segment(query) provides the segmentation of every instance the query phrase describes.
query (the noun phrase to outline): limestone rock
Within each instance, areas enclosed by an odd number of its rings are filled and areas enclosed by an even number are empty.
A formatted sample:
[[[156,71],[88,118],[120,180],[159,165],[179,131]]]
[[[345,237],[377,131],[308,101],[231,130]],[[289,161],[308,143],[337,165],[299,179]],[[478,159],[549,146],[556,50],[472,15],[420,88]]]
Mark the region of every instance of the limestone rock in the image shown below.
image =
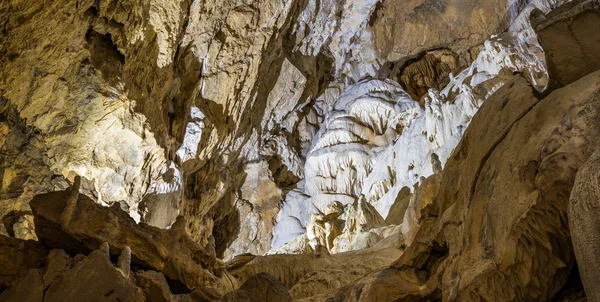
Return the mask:
[[[58,300],[60,292],[101,297],[106,293],[92,293],[92,286],[127,300],[143,299],[179,301],[232,299],[344,301],[402,300],[415,301],[541,300],[581,298],[575,266],[579,261],[584,285],[593,293],[593,253],[594,223],[581,208],[592,200],[593,152],[598,152],[598,51],[598,0],[345,0],[263,0],[251,1],[163,0],[63,0],[49,1],[12,0],[0,2],[0,203],[1,233],[19,238],[0,237],[0,291],[21,300],[24,294]],[[26,283],[36,286],[31,293],[23,290]],[[567,216],[569,199],[575,211]],[[571,219],[582,213],[581,224]],[[102,272],[101,279],[88,272]]]
[[[598,190],[599,180],[598,175],[599,153],[596,151],[583,165],[577,174],[570,199],[568,216],[574,251],[577,261],[587,296],[590,301],[596,300],[600,298],[600,289],[596,282],[599,272],[595,264],[596,260],[600,258],[597,247],[598,245]]]
[[[188,294],[172,294],[170,287],[164,275],[155,271],[140,271],[135,274],[135,279],[136,285],[142,289],[144,293],[146,301],[156,302],[157,301],[218,301],[221,296],[219,293],[206,288],[202,288],[195,290]]]
[[[374,246],[376,242],[383,238],[369,231],[385,225],[384,220],[374,207],[367,203],[363,197],[348,207],[344,215],[344,229],[332,240],[334,245],[330,248],[331,252],[339,252],[357,250]]]
[[[241,227],[237,237],[230,245],[224,257],[225,260],[229,260],[235,255],[244,253],[263,254],[267,252],[271,246],[272,233],[274,225],[273,223],[278,213],[279,208],[282,201],[282,192],[272,178],[268,163],[264,162],[253,164],[248,164],[245,169],[246,177],[244,183],[240,189],[241,193],[240,200],[237,201],[236,208],[242,221],[240,221]]]
[[[3,236],[9,236],[8,232],[5,227],[4,224],[0,224],[0,235]]]
[[[220,301],[247,301],[252,302],[254,301],[276,302],[283,301],[281,302],[293,301],[293,300],[288,291],[282,283],[271,275],[264,273],[260,273],[251,277],[243,283],[240,288],[225,295]]]
[[[136,285],[143,289],[144,294],[147,300],[152,302],[157,301],[171,301],[171,292],[169,288],[168,284],[164,276],[156,271],[143,271],[135,274]]]
[[[108,242],[111,248],[111,253],[117,253],[126,248],[131,248],[132,261],[140,265],[152,267],[163,272],[172,279],[179,280],[192,289],[206,285],[216,286],[216,279],[210,271],[202,267],[205,266],[212,271],[216,269],[214,256],[206,254],[204,250],[190,239],[185,232],[184,220],[179,219],[170,230],[162,230],[146,225],[138,224],[121,209],[114,207],[103,207],[83,195],[79,195],[69,221],[66,225],[61,219],[69,192],[60,191],[36,196],[30,203],[34,214],[37,227],[38,237],[48,246],[69,249],[73,251],[84,251],[95,250],[104,242]]]
[[[145,301],[144,296],[141,290],[137,287],[128,279],[124,277],[100,251],[94,251],[87,257],[52,283],[45,293],[44,301],[62,301],[66,299],[75,301],[87,297],[96,297],[100,300],[114,300],[116,299],[130,301]]]
[[[459,60],[456,54],[448,50],[430,51],[417,61],[406,66],[402,71],[399,77],[405,89],[411,96],[415,100],[419,100],[422,96],[427,94],[427,92],[431,87],[441,91],[446,85],[450,83],[450,76],[458,74],[461,70]]]
[[[411,196],[411,190],[407,187],[403,187],[397,195],[395,201],[392,205],[385,220],[386,224],[394,224],[399,225],[403,223],[405,214],[408,207]]]
[[[15,237],[20,239],[27,240],[36,240],[36,242],[38,238],[35,234],[33,216],[31,215],[25,215],[20,217],[18,221],[13,225],[13,228],[15,233]]]
[[[566,283],[575,263],[567,225],[567,207],[576,172],[597,147],[598,113],[599,72],[595,72],[541,99],[535,96],[530,85],[523,78],[514,77],[488,98],[474,118],[457,148],[445,166],[437,194],[435,189],[429,197],[432,207],[426,208],[424,219],[419,219],[416,233],[401,257],[388,269],[379,270],[340,289],[318,296],[315,300],[338,299],[342,300],[405,299],[425,300],[446,299],[451,301],[506,300],[547,300],[555,296]],[[411,288],[378,288],[394,276],[409,276],[402,284],[416,284]],[[583,223],[582,228],[593,234]]]
[[[374,206],[382,217],[386,218],[402,187],[411,187],[443,166],[481,104],[504,84],[512,71],[527,73],[540,89],[544,88],[542,72],[546,66],[531,54],[531,50],[510,39],[494,38],[485,42],[481,51],[475,60],[468,68],[453,76],[442,90],[430,89],[423,98],[424,109],[406,93],[397,82],[389,80],[364,80],[345,88],[331,107],[331,112],[323,122],[323,126],[315,135],[313,143],[307,154],[304,172],[305,180],[299,183],[302,195],[294,191],[288,194],[274,230],[276,238],[294,239],[301,230],[306,228],[312,214],[322,213],[329,202],[338,200],[344,204],[351,204],[362,194]],[[274,242],[273,248],[278,248],[283,240],[279,239]],[[437,164],[432,163],[431,158],[435,153]]]
[[[58,249],[54,249],[49,252],[48,259],[46,265],[46,270],[43,276],[43,281],[45,289],[46,288],[66,271],[71,268],[71,260],[69,256],[62,250]]]
[[[596,146],[598,116],[597,95],[600,74],[596,72],[564,88],[557,90],[541,101],[536,98],[523,80],[515,79],[512,89],[501,88],[476,118],[445,169],[439,198],[446,203],[441,209],[443,232],[449,248],[448,266],[443,275],[443,293],[458,292],[457,299],[495,299],[549,299],[561,288],[574,264],[574,259],[566,223],[568,201],[576,172]],[[457,225],[461,220],[463,227]],[[456,275],[461,277],[455,282]]]
[[[313,253],[298,255],[278,255],[256,256],[244,265],[231,270],[232,274],[243,282],[252,276],[259,273],[266,273],[275,277],[283,283],[295,299],[305,298],[325,293],[328,290],[335,289],[348,284],[368,273],[382,267],[388,266],[403,253],[399,246],[374,249],[367,249],[329,255],[318,255]]]
[[[5,289],[12,286],[18,280],[24,277],[28,274],[29,269],[43,268],[45,264],[48,253],[45,247],[38,243],[30,240],[26,241],[15,238],[11,238],[0,235],[0,264],[2,264],[2,272],[0,275],[0,289]]]
[[[40,269],[30,269],[26,276],[22,279],[13,287],[3,292],[0,296],[0,300],[5,301],[24,301],[39,302],[43,301],[44,297],[44,284],[42,280],[42,273]]]
[[[329,193],[340,194],[333,199],[350,204],[362,193],[384,218],[401,187],[412,187],[422,176],[429,177],[429,151],[436,151],[443,165],[479,104],[496,85],[471,93],[480,83],[498,75],[501,67],[524,73],[543,88],[545,72],[544,56],[528,21],[528,15],[535,7],[547,12],[565,0],[515,1],[409,1],[383,0],[319,1],[277,0],[212,2],[204,0],[134,1],[128,0],[92,1],[59,0],[49,3],[15,0],[0,3],[0,38],[4,41],[0,53],[0,147],[2,184],[0,199],[0,216],[13,211],[28,211],[28,201],[36,194],[65,189],[77,174],[84,178],[81,192],[102,205],[118,204],[137,221],[167,229],[179,214],[187,216],[190,237],[203,247],[214,237],[216,255],[229,257],[244,252],[264,253],[304,233],[311,214],[318,212],[300,199],[307,196],[319,211],[330,202]],[[419,95],[429,96],[431,104],[422,99],[427,122],[420,121],[396,143],[396,129],[381,126],[396,124],[386,116],[384,123],[368,120],[385,117],[374,111],[350,122],[331,115],[362,106],[335,104],[342,94],[348,96],[355,85],[373,81],[391,82],[409,73],[437,85],[418,85]],[[282,196],[279,202],[270,201],[257,207],[238,191],[245,185],[244,173],[258,162],[269,164],[258,177],[268,190]],[[338,165],[348,153],[341,152],[330,172],[315,165],[315,161],[336,155],[335,148],[355,135],[361,137],[351,151],[361,158],[356,175],[345,165]],[[397,82],[393,88],[359,92],[365,111],[373,111],[379,101],[367,102],[365,96],[386,99],[399,94]],[[424,57],[427,52],[427,72],[414,73],[404,64]],[[333,188],[329,174],[346,167]],[[426,87],[441,90],[448,81],[448,93],[430,95]],[[284,198],[294,186],[301,195],[294,201]],[[248,217],[252,232],[245,231],[238,217]],[[474,61],[480,61],[462,75],[456,66],[467,66]],[[483,46],[492,34],[506,33]],[[338,128],[346,122],[354,129]]]
[[[591,1],[575,1],[556,10],[546,15],[537,15],[536,31],[544,48],[555,86],[564,86],[600,68],[600,58],[597,54],[600,50],[600,33],[592,29],[600,25],[600,5]]]

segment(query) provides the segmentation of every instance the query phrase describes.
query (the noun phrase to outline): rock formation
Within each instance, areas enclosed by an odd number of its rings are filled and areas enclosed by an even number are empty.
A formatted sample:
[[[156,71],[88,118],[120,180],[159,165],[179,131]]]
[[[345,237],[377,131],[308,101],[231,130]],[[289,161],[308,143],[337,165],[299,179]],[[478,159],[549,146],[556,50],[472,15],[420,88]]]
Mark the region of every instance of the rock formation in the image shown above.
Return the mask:
[[[598,172],[600,119],[600,3],[596,0],[345,0],[263,0],[249,1],[163,0],[59,0],[53,1],[8,0],[0,3],[0,301],[122,300],[126,301],[600,301],[598,259]]]

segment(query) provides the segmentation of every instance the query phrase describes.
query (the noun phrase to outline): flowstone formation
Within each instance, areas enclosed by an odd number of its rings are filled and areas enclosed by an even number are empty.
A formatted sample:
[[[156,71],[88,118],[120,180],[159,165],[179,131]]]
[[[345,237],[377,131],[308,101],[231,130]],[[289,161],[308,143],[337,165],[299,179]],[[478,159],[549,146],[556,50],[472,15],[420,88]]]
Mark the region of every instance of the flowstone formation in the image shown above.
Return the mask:
[[[275,0],[240,1],[170,0],[162,1],[100,0],[7,0],[0,5],[0,301],[92,300],[165,301],[594,301],[600,299],[598,287],[598,167],[600,116],[600,5],[597,0],[478,1],[474,0]]]

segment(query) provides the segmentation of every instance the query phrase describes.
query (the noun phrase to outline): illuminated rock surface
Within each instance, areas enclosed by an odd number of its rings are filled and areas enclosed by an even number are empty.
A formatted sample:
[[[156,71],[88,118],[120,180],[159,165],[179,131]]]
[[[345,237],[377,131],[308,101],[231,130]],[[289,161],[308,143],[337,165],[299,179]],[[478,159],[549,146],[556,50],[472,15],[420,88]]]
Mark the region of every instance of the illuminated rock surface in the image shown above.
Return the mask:
[[[595,283],[598,243],[596,183],[600,92],[600,5],[597,0],[478,1],[474,0],[264,0],[250,1],[162,0],[59,0],[55,1],[11,0],[0,2],[0,268],[0,300],[33,301],[103,297],[132,301],[281,301],[304,299],[308,301],[580,301],[600,299]],[[109,280],[94,290],[97,280]]]

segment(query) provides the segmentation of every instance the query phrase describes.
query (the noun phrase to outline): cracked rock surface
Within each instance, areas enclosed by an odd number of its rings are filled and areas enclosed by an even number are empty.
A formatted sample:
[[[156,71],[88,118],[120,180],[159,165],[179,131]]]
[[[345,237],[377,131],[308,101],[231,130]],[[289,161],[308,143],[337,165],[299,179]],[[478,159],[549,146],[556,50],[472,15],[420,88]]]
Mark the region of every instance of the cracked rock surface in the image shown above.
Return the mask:
[[[98,297],[134,301],[580,301],[600,299],[595,283],[598,242],[597,172],[600,91],[600,2],[596,0],[255,0],[146,0],[5,0],[0,6],[0,301],[42,301]]]

